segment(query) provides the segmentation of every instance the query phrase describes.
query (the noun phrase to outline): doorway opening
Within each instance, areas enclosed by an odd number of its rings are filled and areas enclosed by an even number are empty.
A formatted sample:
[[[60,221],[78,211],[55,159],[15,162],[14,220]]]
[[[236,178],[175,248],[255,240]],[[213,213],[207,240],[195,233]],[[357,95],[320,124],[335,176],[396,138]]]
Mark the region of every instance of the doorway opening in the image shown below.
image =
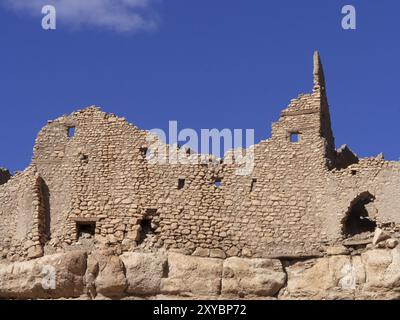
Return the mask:
[[[145,214],[140,222],[141,230],[140,235],[140,239],[138,242],[139,245],[149,239],[151,239],[155,236],[156,230],[158,226],[159,220],[157,214],[157,209],[147,209]]]

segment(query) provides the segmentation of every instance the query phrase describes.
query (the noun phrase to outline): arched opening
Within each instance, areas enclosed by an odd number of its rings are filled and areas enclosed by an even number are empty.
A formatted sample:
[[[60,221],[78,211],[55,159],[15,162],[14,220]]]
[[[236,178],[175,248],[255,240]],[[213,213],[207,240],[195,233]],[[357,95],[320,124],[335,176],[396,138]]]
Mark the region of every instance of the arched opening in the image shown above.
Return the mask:
[[[356,235],[373,232],[377,226],[373,216],[370,214],[371,209],[371,205],[374,201],[375,197],[368,192],[364,192],[354,199],[351,204],[344,220],[343,225],[342,232],[345,237],[352,237]]]

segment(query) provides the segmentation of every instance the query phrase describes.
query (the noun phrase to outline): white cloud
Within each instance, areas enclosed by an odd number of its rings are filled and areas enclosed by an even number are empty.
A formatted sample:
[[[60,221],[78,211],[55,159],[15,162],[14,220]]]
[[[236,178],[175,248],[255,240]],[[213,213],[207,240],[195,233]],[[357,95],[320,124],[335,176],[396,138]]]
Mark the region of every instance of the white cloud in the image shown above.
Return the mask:
[[[3,0],[4,4],[17,12],[21,12],[29,14],[33,16],[40,16],[43,5],[52,5],[56,8],[57,16],[57,24],[67,26],[73,28],[78,28],[83,26],[90,27],[100,27],[122,32],[134,32],[144,30],[152,30],[156,28],[158,23],[158,17],[152,7],[153,2],[158,0]]]

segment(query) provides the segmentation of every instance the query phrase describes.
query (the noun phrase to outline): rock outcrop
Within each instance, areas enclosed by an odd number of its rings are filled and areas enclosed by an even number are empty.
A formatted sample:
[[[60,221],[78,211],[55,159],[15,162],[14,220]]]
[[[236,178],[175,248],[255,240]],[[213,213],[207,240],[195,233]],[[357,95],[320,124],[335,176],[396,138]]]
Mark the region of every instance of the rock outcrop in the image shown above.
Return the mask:
[[[128,294],[139,296],[153,296],[160,293],[161,283],[162,279],[168,276],[168,262],[166,252],[160,252],[159,254],[151,253],[135,253],[125,253],[120,257],[126,269],[126,277],[128,285],[126,292]]]
[[[242,298],[252,296],[271,297],[276,295],[285,284],[286,280],[286,275],[279,260],[267,259],[244,259],[233,257],[226,260],[223,265],[222,292],[225,295]]]
[[[89,256],[88,265],[90,268],[86,274],[86,278],[92,279],[88,288],[94,289],[93,286],[94,285],[96,293],[108,297],[117,297],[122,296],[127,286],[127,283],[125,273],[125,267],[121,259],[110,250],[106,250],[102,251],[95,251]]]
[[[0,298],[17,299],[23,299],[76,298],[83,294],[85,285],[84,277],[87,266],[87,253],[76,251],[63,254],[56,254],[29,261],[12,263],[5,265],[0,265]]]
[[[286,271],[288,275],[288,280],[286,288],[281,293],[280,298],[299,299],[400,299],[400,248],[391,250],[385,249],[375,249],[366,251],[359,256],[344,255],[340,255],[317,259],[313,259],[292,264],[286,265]]]
[[[214,297],[220,295],[221,291],[221,283],[223,264],[223,260],[211,258],[207,258],[188,256],[176,253],[169,253],[168,258],[168,276],[162,282],[161,291],[163,294],[167,294],[187,296],[208,296]]]
[[[55,299],[64,298],[89,299],[237,299],[400,299],[400,248],[393,249],[374,249],[365,251],[359,255],[339,254],[313,259],[295,260],[231,258],[219,259],[206,257],[188,256],[175,252],[162,251],[150,253],[129,252],[119,255],[110,250],[95,251],[88,254],[82,251],[75,251],[50,255],[30,261],[0,264],[0,298],[13,299]],[[335,249],[330,251],[340,253]]]

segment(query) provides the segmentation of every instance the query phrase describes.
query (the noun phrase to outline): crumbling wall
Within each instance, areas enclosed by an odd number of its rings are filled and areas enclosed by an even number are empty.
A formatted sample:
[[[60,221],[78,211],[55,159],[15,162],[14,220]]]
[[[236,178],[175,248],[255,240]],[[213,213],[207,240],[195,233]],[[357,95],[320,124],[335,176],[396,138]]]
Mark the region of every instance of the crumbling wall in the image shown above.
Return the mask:
[[[8,251],[2,255],[17,258],[34,257],[46,252],[69,250],[86,244],[96,247],[111,247],[121,251],[152,251],[158,248],[177,249],[187,254],[216,258],[235,256],[250,257],[295,257],[320,255],[327,245],[343,240],[343,223],[351,205],[359,195],[367,192],[374,197],[374,219],[380,227],[388,223],[399,224],[400,203],[399,199],[400,163],[386,162],[381,158],[359,160],[347,147],[335,151],[323,71],[319,56],[314,55],[314,85],[312,93],[301,95],[282,111],[279,121],[272,125],[272,138],[264,141],[244,151],[253,161],[254,168],[246,174],[237,174],[242,164],[229,161],[229,155],[220,162],[210,156],[202,155],[202,162],[194,163],[188,161],[199,156],[179,149],[180,161],[176,164],[171,162],[176,146],[166,146],[148,132],[139,130],[124,119],[101,111],[96,107],[89,107],[49,122],[40,132],[36,140],[32,165],[23,173],[17,175],[4,185],[0,185],[0,213],[6,223],[0,227],[0,239]],[[145,152],[155,146],[165,161],[155,161]],[[81,239],[81,227],[85,236]]]
[[[77,223],[90,221],[96,224],[96,242],[113,246],[121,245],[128,250],[139,244],[144,248],[163,247],[180,249],[190,253],[215,256],[285,256],[318,254],[321,250],[321,223],[315,203],[326,167],[326,139],[320,135],[320,96],[318,92],[311,95],[305,95],[295,99],[274,126],[272,138],[254,147],[254,170],[248,175],[237,175],[239,164],[212,161],[211,156],[206,163],[190,164],[152,163],[147,160],[143,150],[151,147],[148,134],[128,124],[125,120],[103,112],[93,107],[60,118],[48,124],[37,137],[33,162],[48,188],[50,200],[51,232],[51,245],[58,247],[74,244],[77,240]],[[151,218],[151,232],[147,235],[141,222]],[[289,140],[292,132],[301,134],[300,140],[294,143]],[[75,128],[74,136],[68,136],[68,130],[71,126]],[[184,187],[178,188],[178,179],[184,179]],[[214,182],[219,179],[223,182],[220,187],[215,187]],[[187,154],[188,158],[198,155]],[[174,147],[167,147],[167,153]]]
[[[182,249],[186,252],[209,256],[283,256],[316,255],[321,251],[321,224],[315,204],[326,165],[326,139],[320,135],[320,96],[316,93],[293,100],[288,109],[282,112],[281,120],[274,125],[272,138],[254,147],[254,170],[248,175],[237,175],[239,164],[211,161],[195,164],[152,163],[147,160],[143,150],[150,147],[149,135],[128,124],[125,120],[103,112],[93,107],[60,118],[50,123],[40,132],[36,143],[33,163],[49,189],[51,225],[50,245],[57,247],[72,245],[77,241],[77,223],[91,222],[96,224],[96,242],[113,246],[119,245],[128,250],[139,244],[144,250],[159,247]],[[299,141],[294,143],[289,140],[291,132],[298,132],[301,136]],[[143,223],[147,218],[152,230],[146,234]],[[75,128],[74,136],[68,136],[68,130],[71,126]],[[184,187],[178,188],[178,179],[184,179]],[[221,187],[215,187],[214,181],[221,179]],[[304,113],[292,113],[302,109],[303,105],[307,107]]]
[[[62,117],[52,122],[40,132],[36,142],[34,159],[34,163],[47,185],[49,193],[51,223],[50,234],[52,246],[59,247],[74,244],[77,240],[77,224],[87,222],[96,223],[96,241],[101,242],[106,242],[111,245],[121,244],[124,239],[135,238],[138,225],[138,220],[143,214],[143,210],[140,206],[141,200],[148,192],[144,190],[146,178],[145,158],[141,149],[145,142],[145,133],[130,125],[125,120],[100,111],[96,108],[91,108]],[[68,130],[73,127],[75,131],[73,136],[68,136]]]
[[[0,216],[2,222],[0,226],[0,252],[2,257],[12,260],[26,259],[29,255],[32,258],[42,255],[36,251],[41,249],[34,246],[39,243],[39,234],[37,231],[38,215],[40,202],[37,186],[37,176],[34,167],[30,166],[23,172],[16,175],[5,185],[0,186]]]
[[[378,157],[372,158],[361,159],[359,163],[351,165],[345,169],[326,173],[327,178],[322,198],[322,203],[325,221],[324,229],[331,240],[343,239],[343,235],[341,231],[344,219],[351,203],[355,199],[360,195],[369,192],[374,198],[372,205],[372,219],[382,226],[393,224],[400,225],[400,163],[396,162],[389,162]]]

